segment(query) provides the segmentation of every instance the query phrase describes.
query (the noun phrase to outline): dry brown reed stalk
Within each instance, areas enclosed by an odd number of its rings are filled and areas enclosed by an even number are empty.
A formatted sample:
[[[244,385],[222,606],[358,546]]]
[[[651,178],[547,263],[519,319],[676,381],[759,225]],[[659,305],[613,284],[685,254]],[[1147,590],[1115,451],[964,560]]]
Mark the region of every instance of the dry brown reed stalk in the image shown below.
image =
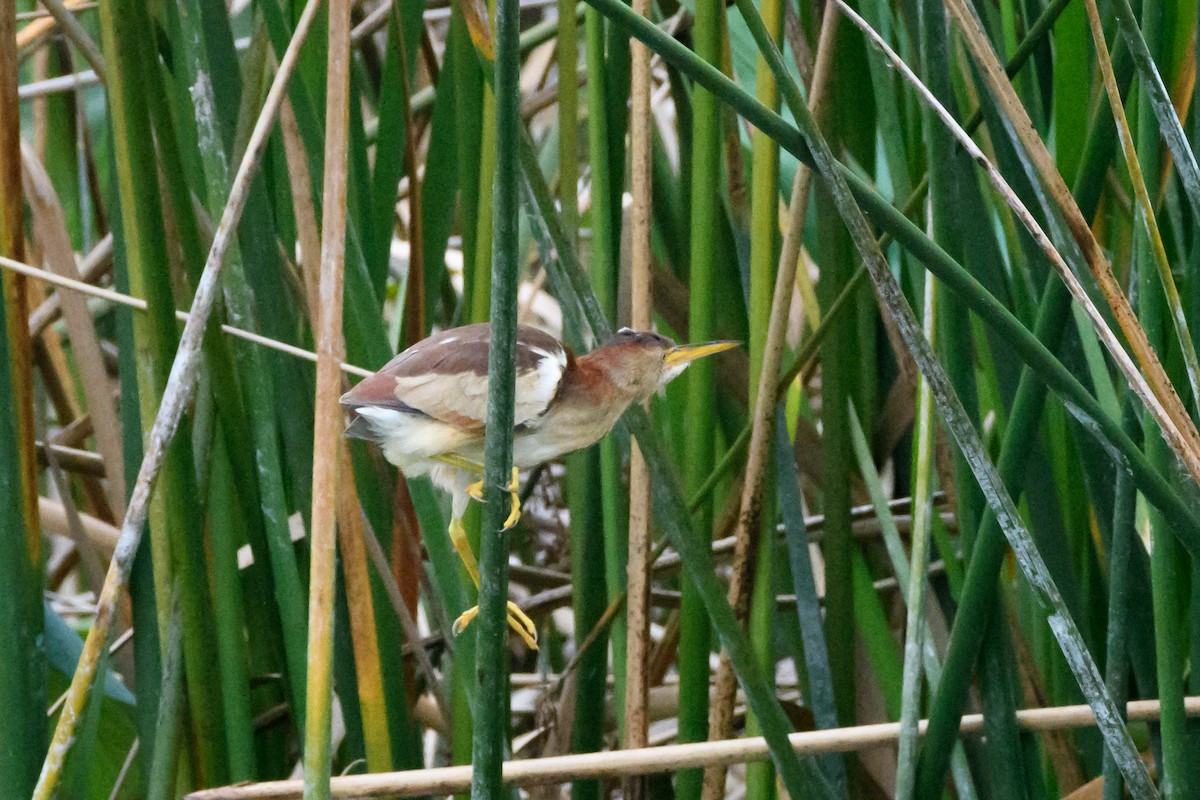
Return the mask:
[[[636,441],[631,443],[626,619],[627,627],[626,676],[623,743],[626,748],[646,747],[649,721],[647,714],[648,695],[647,664],[649,641],[650,535],[651,502],[649,471]],[[652,132],[650,50],[638,40],[630,44],[631,72],[630,148],[631,152],[631,278],[630,325],[637,331],[651,328],[650,246],[651,226],[651,136]],[[633,11],[645,17],[650,13],[650,0],[633,0]],[[632,783],[627,793],[636,797],[641,793]]]
[[[1130,344],[1142,372],[1138,369],[1065,261],[1033,218],[1011,191],[998,188],[1054,266],[1130,385],[1152,415],[1172,450],[1181,458],[1193,479],[1200,484],[1200,435],[1162,366],[1092,231],[1011,84],[984,31],[962,0],[947,0],[946,5],[955,20],[1001,111],[1006,117],[1062,214],[1122,332]],[[998,174],[973,153],[974,159],[986,168],[995,185]]]
[[[64,292],[60,300],[99,452],[108,464],[121,464],[123,457],[121,426],[113,399],[115,391],[104,363],[94,322],[83,296],[74,292]],[[22,140],[21,152],[27,199],[33,215],[33,229],[45,261],[54,272],[65,277],[75,278],[79,275],[69,234],[62,209],[49,176],[31,147]],[[117,516],[125,516],[125,485],[123,469],[108,470],[108,501]]]
[[[129,501],[119,539],[98,599],[95,619],[87,637],[33,795],[34,800],[49,800],[56,792],[75,729],[85,707],[117,606],[126,585],[148,512],[153,485],[180,420],[193,395],[197,378],[201,341],[219,289],[219,273],[226,250],[236,235],[236,227],[289,78],[296,64],[300,48],[316,16],[321,0],[309,0],[299,19],[248,142],[194,296],[191,313],[184,329],[161,403],[147,440],[138,478]],[[27,332],[27,322],[18,327]]]
[[[736,739],[505,762],[503,774],[506,785],[522,787],[561,783],[581,778],[609,779],[689,768],[750,763],[769,759],[769,752],[763,737]],[[458,794],[470,786],[472,767],[460,766],[379,774],[338,777],[332,780],[333,797],[345,798]],[[789,738],[796,752],[803,755],[836,752],[858,752],[891,745],[899,738],[899,723],[880,723],[853,727],[793,733]],[[1016,711],[1016,722],[1023,731],[1040,732],[1093,727],[1096,721],[1091,709],[1084,704]],[[301,796],[302,781],[286,780],[202,790],[187,795],[185,800],[292,800]],[[1150,722],[1158,719],[1161,704],[1155,700],[1140,700],[1126,705],[1129,721]],[[963,735],[976,735],[984,730],[983,714],[964,715],[959,731]],[[1186,715],[1200,718],[1200,696],[1185,698]],[[923,735],[928,722],[922,719],[918,729]]]
[[[342,418],[338,397],[341,393],[340,357],[344,348],[342,324],[347,198],[347,147],[349,119],[350,0],[329,0],[328,37],[322,234],[317,332],[317,361],[310,543],[309,607],[304,762],[305,798],[328,798],[331,767],[332,668],[337,504]]]
[[[756,551],[763,515],[761,496],[774,434],[775,410],[779,391],[778,378],[788,325],[810,193],[812,171],[801,164],[794,177],[787,225],[780,254],[767,337],[751,423],[751,435],[740,501],[740,511],[734,537],[730,593],[730,603],[741,618],[745,616],[750,594],[750,557]],[[832,69],[839,15],[834,4],[829,4],[823,17],[809,103],[814,116],[820,120],[825,109]],[[715,693],[710,712],[710,740],[727,739],[732,733],[737,679],[727,654],[722,651],[715,680]],[[714,767],[706,772],[704,782],[706,800],[717,800],[724,795],[725,771],[723,767]]]
[[[284,146],[289,182],[292,187],[291,198],[296,219],[297,235],[299,246],[299,265],[305,290],[304,294],[307,314],[314,327],[316,310],[319,304],[318,270],[320,247],[320,236],[312,200],[312,183],[308,163],[295,114],[290,101],[285,100],[280,113],[280,125]]]

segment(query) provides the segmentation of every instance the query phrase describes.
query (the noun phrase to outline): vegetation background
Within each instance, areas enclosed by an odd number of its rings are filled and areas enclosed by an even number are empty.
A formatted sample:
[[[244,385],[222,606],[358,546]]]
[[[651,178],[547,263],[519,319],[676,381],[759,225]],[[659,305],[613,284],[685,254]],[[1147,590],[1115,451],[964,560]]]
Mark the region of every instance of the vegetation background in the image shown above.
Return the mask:
[[[477,797],[499,797],[498,756],[523,759],[764,734],[773,760],[736,753],[703,769],[671,749],[636,770],[614,755],[597,773],[563,761],[553,785],[526,785],[529,797],[826,798],[1190,798],[1200,791],[1200,702],[1200,508],[1199,213],[1196,0],[656,0],[456,0],[43,0],[0,3],[0,316],[0,794],[7,797],[164,798],[245,781],[202,797],[327,796],[331,777],[471,763],[474,737]],[[513,314],[585,351],[618,324],[651,325],[680,341],[738,338],[746,348],[697,365],[598,446],[526,474],[522,524],[503,540],[471,514],[492,599],[509,594],[540,624],[540,652],[508,639],[490,598],[475,632],[454,639],[448,621],[476,601],[446,536],[447,505],[425,480],[405,481],[370,448],[338,439],[337,394],[434,329],[490,319],[511,325]],[[784,734],[899,722],[866,745],[844,730],[796,757]],[[375,795],[466,791],[410,774],[375,783]],[[1154,700],[1124,726],[1117,711],[1136,698]],[[498,691],[478,690],[476,663],[487,664]],[[1101,724],[1053,709],[1087,703]],[[256,783],[302,776],[271,795]]]

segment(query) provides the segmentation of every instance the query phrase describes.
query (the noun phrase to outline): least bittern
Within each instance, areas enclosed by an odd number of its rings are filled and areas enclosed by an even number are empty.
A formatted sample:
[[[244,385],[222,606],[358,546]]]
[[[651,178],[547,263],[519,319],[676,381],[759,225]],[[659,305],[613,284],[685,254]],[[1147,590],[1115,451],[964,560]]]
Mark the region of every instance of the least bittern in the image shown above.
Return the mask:
[[[476,324],[443,331],[413,345],[340,399],[353,418],[345,434],[380,444],[384,457],[408,476],[427,475],[453,498],[449,537],[477,587],[480,573],[461,521],[470,498],[481,499],[485,424],[487,415],[489,324]],[[610,431],[631,403],[644,401],[679,374],[695,359],[736,346],[736,341],[681,346],[655,333],[621,329],[611,340],[586,355],[576,357],[566,345],[541,330],[521,325],[517,330],[512,482],[508,487],[512,506],[504,528],[514,526],[520,515],[518,472],[593,444]],[[536,626],[512,601],[508,607],[509,624],[531,647],[536,648]],[[457,634],[477,615],[477,606],[460,615],[453,627]]]

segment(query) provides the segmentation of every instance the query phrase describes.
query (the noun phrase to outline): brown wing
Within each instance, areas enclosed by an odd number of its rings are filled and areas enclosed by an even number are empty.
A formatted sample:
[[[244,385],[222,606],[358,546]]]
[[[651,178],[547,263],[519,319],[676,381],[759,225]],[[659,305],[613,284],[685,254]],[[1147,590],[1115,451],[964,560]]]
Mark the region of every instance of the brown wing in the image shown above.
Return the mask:
[[[353,408],[364,406],[388,407],[418,412],[461,429],[483,429],[487,413],[487,368],[490,325],[476,324],[443,331],[413,345],[341,398],[343,405]],[[569,357],[565,347],[552,336],[535,328],[519,325],[516,352],[516,385],[514,424],[518,426],[529,422],[544,412],[556,394]]]

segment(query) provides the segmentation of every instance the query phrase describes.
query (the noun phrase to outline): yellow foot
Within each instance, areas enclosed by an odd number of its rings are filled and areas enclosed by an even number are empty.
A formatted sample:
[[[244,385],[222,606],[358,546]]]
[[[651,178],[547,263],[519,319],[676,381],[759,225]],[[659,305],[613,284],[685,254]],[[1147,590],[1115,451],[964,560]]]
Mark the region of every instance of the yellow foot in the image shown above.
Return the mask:
[[[507,605],[508,609],[507,617],[509,626],[514,630],[531,649],[538,650],[537,635],[537,630],[532,620],[513,602],[509,601]],[[461,634],[479,614],[479,606],[474,606],[461,614],[453,623],[452,630],[455,635]]]
[[[502,530],[510,529],[519,521],[521,514],[521,509],[519,493],[520,488],[519,477],[519,469],[513,466],[510,484],[506,488],[510,495],[511,507],[510,512],[503,525]],[[470,485],[467,490],[468,496],[477,501],[482,502],[484,498],[484,490],[483,481],[481,480]]]

